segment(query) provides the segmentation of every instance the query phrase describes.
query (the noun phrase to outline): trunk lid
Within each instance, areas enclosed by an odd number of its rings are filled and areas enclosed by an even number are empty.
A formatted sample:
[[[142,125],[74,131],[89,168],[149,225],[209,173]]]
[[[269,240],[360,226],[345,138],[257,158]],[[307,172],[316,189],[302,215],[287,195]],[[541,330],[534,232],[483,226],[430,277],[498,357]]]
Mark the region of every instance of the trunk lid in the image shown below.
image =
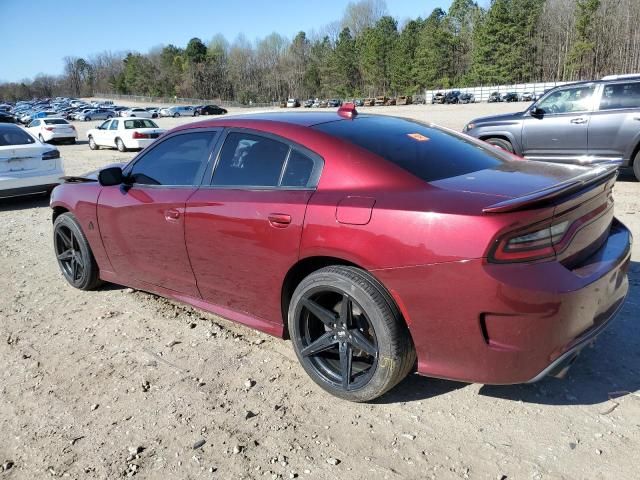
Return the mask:
[[[39,144],[30,144],[26,145],[15,145],[8,147],[0,147],[0,173],[9,174],[18,174],[22,172],[30,172],[38,170],[47,170],[55,168],[56,164],[56,160],[42,160],[42,156],[45,151]]]

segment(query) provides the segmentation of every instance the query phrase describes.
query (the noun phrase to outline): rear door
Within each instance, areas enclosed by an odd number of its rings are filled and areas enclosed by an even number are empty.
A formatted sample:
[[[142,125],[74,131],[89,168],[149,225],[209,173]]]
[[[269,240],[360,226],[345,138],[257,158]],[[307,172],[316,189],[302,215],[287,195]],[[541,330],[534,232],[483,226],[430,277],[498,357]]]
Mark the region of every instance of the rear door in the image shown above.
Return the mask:
[[[132,177],[134,183],[128,188],[121,186],[104,187],[99,195],[97,211],[100,231],[105,249],[116,272],[123,280],[136,280],[194,297],[200,297],[187,253],[184,238],[184,223],[185,203],[199,186],[218,132],[214,130],[190,130],[170,136],[146,150],[127,166],[124,173]]]
[[[594,90],[594,84],[586,84],[581,86],[563,88],[552,92],[535,105],[542,113],[538,115],[527,114],[524,118],[522,132],[523,155],[528,159],[550,161],[575,163],[580,157],[588,155],[588,129],[591,116]]]
[[[597,110],[593,112],[589,127],[589,154],[597,160],[628,164],[634,148],[640,140],[640,80],[624,82],[615,82],[604,85]]]
[[[322,166],[322,159],[308,150],[279,138],[247,130],[230,130],[226,136],[210,184],[202,187],[188,200],[186,210],[186,243],[200,292],[204,300],[240,312],[246,312],[263,319],[281,324],[280,307],[280,288],[287,271],[297,262],[306,206],[315,189]]]

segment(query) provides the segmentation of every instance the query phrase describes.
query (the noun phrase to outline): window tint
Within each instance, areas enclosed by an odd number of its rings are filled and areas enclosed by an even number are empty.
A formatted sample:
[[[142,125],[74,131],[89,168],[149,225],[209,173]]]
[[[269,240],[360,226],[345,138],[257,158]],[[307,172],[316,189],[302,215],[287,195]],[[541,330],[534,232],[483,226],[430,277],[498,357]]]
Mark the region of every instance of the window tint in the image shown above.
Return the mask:
[[[633,82],[635,83],[615,84],[605,85],[602,98],[600,104],[600,110],[630,108],[640,108],[640,82]]]
[[[20,145],[33,144],[35,143],[35,139],[28,134],[23,130],[18,127],[10,126],[5,127],[0,125],[0,146]]]
[[[144,128],[158,128],[157,124],[156,124],[150,120],[144,119],[137,119],[133,120],[125,120],[124,125],[125,129]]]
[[[363,148],[397,165],[419,178],[428,182],[461,175],[498,166],[505,163],[497,152],[493,152],[491,147],[480,146],[467,140],[462,136],[416,122],[397,118],[379,116],[359,117],[354,120],[329,122],[316,125],[312,128],[317,129]]]
[[[538,108],[542,109],[545,113],[550,114],[574,112],[581,112],[590,110],[592,97],[595,86],[579,86],[581,87],[570,88],[559,90],[552,93],[537,104]]]
[[[278,185],[283,165],[289,150],[289,146],[278,141],[268,138],[251,134],[234,132],[229,134],[226,139],[221,152],[219,162],[213,176],[212,185],[225,186],[260,186],[273,187]]]
[[[117,120],[113,120],[110,125],[109,130],[117,130],[119,121]]]
[[[290,187],[304,187],[308,186],[314,166],[313,160],[293,149],[288,159],[286,168],[281,181],[281,186]]]
[[[40,120],[34,120],[31,125],[32,127],[39,126],[40,126]]]
[[[46,119],[48,120],[44,120],[44,123],[48,125],[65,125],[69,123],[65,120],[61,119]]]
[[[108,129],[109,125],[111,122],[111,120],[106,120],[108,121],[103,122],[103,124],[101,124],[99,128],[102,129]]]
[[[133,177],[135,183],[155,185],[194,185],[199,182],[200,176],[206,165],[216,132],[197,132],[177,135],[163,141],[153,148],[134,164],[130,173]]]

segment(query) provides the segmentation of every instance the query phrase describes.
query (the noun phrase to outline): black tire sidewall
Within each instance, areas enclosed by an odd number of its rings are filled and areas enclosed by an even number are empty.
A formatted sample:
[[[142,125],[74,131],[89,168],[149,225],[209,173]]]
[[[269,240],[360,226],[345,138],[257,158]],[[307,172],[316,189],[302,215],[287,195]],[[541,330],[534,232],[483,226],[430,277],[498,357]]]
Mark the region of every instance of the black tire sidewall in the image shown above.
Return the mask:
[[[489,138],[485,140],[485,141],[490,144],[501,148],[511,153],[515,153],[514,149],[512,145],[509,141],[499,138]]]
[[[633,162],[633,171],[635,176],[638,181],[640,181],[640,149],[636,154],[634,159]]]
[[[55,237],[57,229],[62,225],[72,230],[74,235],[77,239],[84,266],[82,276],[75,282],[68,278],[64,273],[60,261],[56,258],[62,274],[66,281],[73,287],[83,290],[88,290],[94,288],[98,282],[98,268],[87,240],[80,226],[74,216],[69,213],[65,213],[57,217],[54,223],[53,236],[54,234],[54,254],[55,252]]]
[[[397,324],[403,322],[395,308],[389,302],[389,298],[381,292],[382,288],[357,269],[337,266],[324,268],[313,273],[304,279],[295,290],[291,300],[288,315],[289,331],[296,355],[303,368],[315,383],[333,395],[346,400],[357,402],[370,401],[380,396],[397,384],[407,374],[398,370],[404,368],[394,345],[398,341],[393,337],[397,334],[392,327],[399,327],[403,333],[407,326]],[[318,374],[310,361],[300,355],[302,346],[298,320],[302,308],[300,301],[306,292],[324,286],[334,288],[348,293],[360,306],[365,312],[374,330],[378,346],[378,357],[373,367],[375,369],[368,383],[358,389],[346,391],[327,381]],[[409,348],[414,348],[409,340]]]

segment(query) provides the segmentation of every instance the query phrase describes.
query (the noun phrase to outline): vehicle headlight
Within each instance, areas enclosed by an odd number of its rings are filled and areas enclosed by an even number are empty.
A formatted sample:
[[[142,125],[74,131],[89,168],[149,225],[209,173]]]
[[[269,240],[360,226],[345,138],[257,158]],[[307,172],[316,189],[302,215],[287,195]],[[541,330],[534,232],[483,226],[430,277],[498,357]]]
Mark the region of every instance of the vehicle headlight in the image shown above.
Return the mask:
[[[465,132],[466,132],[476,127],[474,123],[469,123],[467,124],[466,124],[463,130]]]

